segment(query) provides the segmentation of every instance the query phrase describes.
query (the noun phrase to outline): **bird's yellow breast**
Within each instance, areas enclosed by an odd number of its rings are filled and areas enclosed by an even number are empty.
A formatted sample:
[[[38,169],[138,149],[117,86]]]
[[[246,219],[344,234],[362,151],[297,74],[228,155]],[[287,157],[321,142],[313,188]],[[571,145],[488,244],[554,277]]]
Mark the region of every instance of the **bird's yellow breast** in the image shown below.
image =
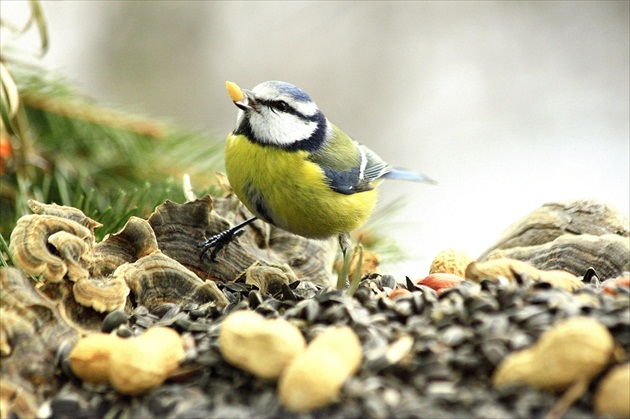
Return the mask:
[[[292,152],[272,147],[261,146],[248,140],[243,136],[230,134],[226,141],[225,160],[228,179],[237,196],[251,212],[268,222],[298,235],[314,238],[322,238],[354,230],[363,224],[372,212],[377,200],[376,189],[347,195],[332,191],[325,182],[325,177],[321,168],[316,164],[307,160],[307,153],[303,151]]]

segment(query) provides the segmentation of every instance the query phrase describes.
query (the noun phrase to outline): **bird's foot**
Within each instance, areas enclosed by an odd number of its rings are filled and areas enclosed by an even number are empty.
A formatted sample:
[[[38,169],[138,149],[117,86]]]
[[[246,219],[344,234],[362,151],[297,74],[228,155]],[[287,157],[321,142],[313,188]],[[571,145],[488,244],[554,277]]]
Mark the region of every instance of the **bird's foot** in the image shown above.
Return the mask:
[[[198,247],[202,249],[200,259],[203,259],[204,255],[211,249],[212,249],[210,256],[211,261],[215,262],[218,254],[225,246],[241,235],[244,231],[243,226],[239,225],[223,231],[211,237],[202,243],[198,244]]]

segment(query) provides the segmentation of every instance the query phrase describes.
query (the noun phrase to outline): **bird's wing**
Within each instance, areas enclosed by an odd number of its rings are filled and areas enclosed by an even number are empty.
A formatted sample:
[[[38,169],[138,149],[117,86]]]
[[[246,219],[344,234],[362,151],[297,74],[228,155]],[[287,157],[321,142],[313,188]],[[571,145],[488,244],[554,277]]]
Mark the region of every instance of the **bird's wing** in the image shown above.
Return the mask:
[[[324,172],[328,186],[333,191],[348,195],[373,189],[373,186],[362,180],[358,173],[358,170],[349,170],[345,171],[332,169],[328,167],[320,165]]]
[[[374,152],[353,140],[337,128],[333,126],[332,136],[322,148],[309,156],[309,160],[317,164],[322,168],[329,186],[333,191],[345,194],[351,194],[370,190],[374,188],[370,183],[386,174],[391,168]]]
[[[391,166],[390,166],[385,162],[374,152],[368,148],[360,144],[356,144],[359,149],[365,166],[364,171],[364,178],[369,182],[370,182],[384,176],[392,170]]]

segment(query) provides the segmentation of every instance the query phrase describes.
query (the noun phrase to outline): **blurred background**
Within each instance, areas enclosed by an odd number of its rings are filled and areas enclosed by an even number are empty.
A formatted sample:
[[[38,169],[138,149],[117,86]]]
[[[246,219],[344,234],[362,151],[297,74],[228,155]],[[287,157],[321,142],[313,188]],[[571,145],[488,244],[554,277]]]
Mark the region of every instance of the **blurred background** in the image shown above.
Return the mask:
[[[248,89],[271,78],[293,83],[310,94],[330,120],[356,139],[372,148],[391,164],[421,171],[440,182],[438,186],[388,182],[381,186],[381,207],[402,198],[406,204],[395,216],[384,218],[381,228],[404,246],[410,261],[382,267],[384,272],[416,278],[426,275],[431,259],[442,249],[453,247],[478,255],[495,242],[507,226],[547,202],[581,198],[601,199],[628,213],[629,204],[629,114],[629,5],[628,1],[560,2],[352,2],[44,1],[42,5],[49,27],[50,49],[43,61],[50,70],[68,78],[83,93],[116,109],[137,110],[195,130],[210,131],[221,142],[234,125],[236,110],[225,91],[224,82],[229,79]],[[27,1],[2,1],[2,18],[20,21],[20,15],[28,16]]]

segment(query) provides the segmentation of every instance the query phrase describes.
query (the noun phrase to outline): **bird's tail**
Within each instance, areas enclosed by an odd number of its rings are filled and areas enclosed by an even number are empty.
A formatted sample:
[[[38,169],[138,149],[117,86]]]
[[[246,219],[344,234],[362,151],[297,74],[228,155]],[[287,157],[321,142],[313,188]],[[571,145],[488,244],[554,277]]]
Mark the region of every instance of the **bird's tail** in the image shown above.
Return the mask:
[[[433,184],[437,184],[436,181],[423,174],[415,172],[410,170],[399,168],[394,168],[383,176],[384,178],[404,180],[409,181],[429,183]]]

